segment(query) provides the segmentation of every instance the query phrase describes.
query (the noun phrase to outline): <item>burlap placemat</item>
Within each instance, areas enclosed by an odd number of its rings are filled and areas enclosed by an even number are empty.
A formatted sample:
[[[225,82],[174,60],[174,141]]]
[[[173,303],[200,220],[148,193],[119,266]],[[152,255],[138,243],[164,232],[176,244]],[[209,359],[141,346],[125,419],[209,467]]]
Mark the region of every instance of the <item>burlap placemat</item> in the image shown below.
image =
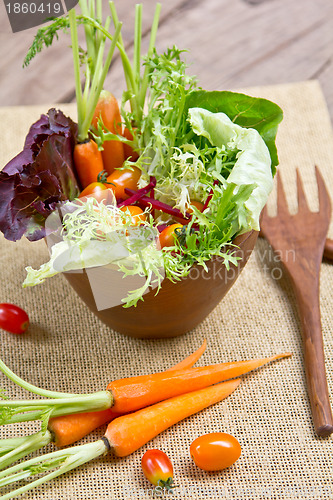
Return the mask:
[[[63,277],[59,276],[36,288],[22,290],[26,265],[38,266],[48,258],[46,244],[23,241],[12,243],[0,238],[1,302],[13,302],[25,308],[31,317],[31,326],[24,336],[14,336],[1,331],[1,358],[20,376],[39,386],[77,393],[101,390],[112,379],[164,369],[177,362],[199,346],[203,338],[207,337],[208,347],[199,364],[266,356],[291,350],[294,357],[275,363],[245,377],[238,390],[223,402],[202,412],[171,428],[129,457],[119,460],[105,457],[65,475],[25,496],[30,499],[139,499],[152,497],[152,489],[142,474],[139,461],[147,448],[163,449],[172,458],[176,482],[181,486],[174,491],[174,498],[213,499],[331,499],[333,490],[332,467],[332,438],[320,439],[314,434],[306,389],[300,333],[295,300],[288,281],[265,241],[260,241],[244,271],[230,292],[209,317],[192,332],[176,339],[147,341],[130,339],[110,330],[94,317],[75,294]],[[333,180],[333,136],[328,114],[319,84],[312,82],[248,89],[247,93],[272,99],[283,108],[285,117],[278,134],[280,167],[292,211],[296,209],[295,167],[300,167],[311,208],[317,208],[317,196],[313,165],[318,165],[329,187]],[[189,444],[199,435],[214,431],[225,431],[237,437],[242,447],[242,456],[230,469],[218,473],[204,473],[194,465],[189,456]],[[28,108],[0,108],[1,166],[20,150],[29,126],[48,106]],[[323,262],[321,278],[321,307],[328,380],[331,393],[333,386],[332,283],[333,267]],[[1,438],[33,429],[28,426],[2,427],[0,433]],[[1,375],[0,383],[12,396],[22,397],[23,393]],[[103,435],[103,429],[99,429],[83,441],[90,441]],[[61,106],[75,118],[74,106]],[[329,234],[333,238],[333,225]]]

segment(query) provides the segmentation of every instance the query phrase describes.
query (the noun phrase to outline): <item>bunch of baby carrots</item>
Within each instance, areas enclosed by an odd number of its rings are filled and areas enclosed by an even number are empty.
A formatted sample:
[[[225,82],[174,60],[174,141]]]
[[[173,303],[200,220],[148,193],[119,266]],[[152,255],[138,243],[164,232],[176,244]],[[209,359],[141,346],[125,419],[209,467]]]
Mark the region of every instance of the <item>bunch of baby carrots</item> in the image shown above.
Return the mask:
[[[15,383],[30,392],[42,396],[44,399],[6,400],[0,402],[0,424],[14,423],[33,420],[42,420],[41,430],[33,435],[0,440],[0,487],[29,478],[37,474],[42,476],[1,496],[2,500],[12,498],[97,457],[111,451],[117,457],[123,457],[132,453],[169,427],[183,419],[207,407],[224,399],[236,389],[240,383],[240,376],[265,364],[291,355],[286,353],[261,359],[224,363],[208,366],[193,368],[194,364],[205,351],[206,340],[200,348],[178,364],[164,372],[121,379],[112,382],[107,386],[107,390],[88,395],[81,395],[51,391],[33,386],[16,375],[0,360],[0,370]],[[14,465],[12,463],[52,442],[59,447],[70,445],[105,423],[109,423],[104,436],[95,442],[51,452]]]

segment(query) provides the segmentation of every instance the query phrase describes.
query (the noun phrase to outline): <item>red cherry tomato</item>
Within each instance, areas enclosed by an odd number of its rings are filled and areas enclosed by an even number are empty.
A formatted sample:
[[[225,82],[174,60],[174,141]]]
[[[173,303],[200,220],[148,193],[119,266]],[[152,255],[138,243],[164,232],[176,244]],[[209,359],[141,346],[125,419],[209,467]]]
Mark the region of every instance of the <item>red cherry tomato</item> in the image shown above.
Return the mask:
[[[173,467],[171,462],[167,455],[163,451],[156,449],[152,449],[147,451],[146,451],[142,458],[141,463],[142,469],[145,476],[152,484],[156,486],[160,486],[170,490],[174,487],[173,482]]]
[[[7,303],[0,303],[0,328],[1,328],[11,333],[17,334],[21,334],[25,332],[28,327],[29,323],[29,318],[27,314],[24,310],[17,306],[13,304]]]
[[[241,455],[241,447],[236,438],[226,433],[210,433],[199,437],[193,441],[190,447],[190,454],[196,465],[200,468],[206,471],[215,471],[222,470],[232,465]]]
[[[127,206],[123,206],[119,209],[128,215],[131,215],[131,225],[137,226],[141,224],[145,221],[146,221],[146,215],[140,207],[133,205],[129,205]]]
[[[198,201],[194,200],[190,200],[190,205],[195,207],[196,208],[201,212],[203,210],[204,206],[204,204]],[[175,219],[179,222],[183,224],[183,225],[187,225],[188,224],[190,220],[188,219],[184,219],[180,217],[176,217]],[[187,213],[190,214],[194,213],[193,212],[192,206],[187,209]]]
[[[141,175],[141,170],[136,167],[132,167],[119,170],[115,170],[107,179],[108,182],[114,184],[110,186],[114,193],[117,199],[126,199],[130,196],[124,192],[125,188],[134,190],[138,190],[138,182]]]
[[[161,247],[161,248],[174,246],[175,242],[175,238],[177,238],[177,235],[175,231],[180,230],[184,226],[181,224],[177,223],[166,227],[159,235],[159,239]]]

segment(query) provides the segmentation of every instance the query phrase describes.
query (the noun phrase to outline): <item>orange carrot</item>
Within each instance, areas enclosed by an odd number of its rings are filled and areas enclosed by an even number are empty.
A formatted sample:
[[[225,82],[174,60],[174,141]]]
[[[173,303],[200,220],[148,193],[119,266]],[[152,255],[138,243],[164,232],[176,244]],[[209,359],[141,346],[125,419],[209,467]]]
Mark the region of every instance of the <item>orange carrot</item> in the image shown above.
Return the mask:
[[[95,412],[91,412],[72,414],[51,418],[48,424],[48,429],[51,433],[54,444],[58,447],[63,447],[74,443],[90,433],[94,430],[103,425],[110,422],[119,415],[110,408],[110,409]]]
[[[170,371],[183,369],[190,368],[195,364],[202,355],[206,349],[207,343],[206,339],[205,338],[202,344],[199,348],[199,349],[194,352],[186,358],[177,364],[172,367],[167,369],[166,372]]]
[[[121,135],[122,133],[121,117],[118,103],[116,98],[108,91],[102,91],[95,110],[92,125],[97,128],[98,119],[101,119],[106,129],[112,133]],[[121,167],[125,158],[123,144],[121,141],[113,140],[108,141],[104,141],[102,154],[104,169],[110,174],[117,168]]]
[[[61,447],[69,445],[79,440],[97,428],[112,421],[112,420],[120,415],[111,408],[110,409],[94,412],[89,412],[65,415],[57,417],[50,418],[48,425],[48,430],[51,432],[54,444],[58,447]],[[199,349],[198,349],[176,365],[167,369],[166,371],[189,368],[198,360],[205,350],[207,343],[205,338]]]
[[[102,157],[101,153],[98,149],[97,144],[93,140],[89,140],[89,141],[81,143],[76,144],[73,157],[74,161],[75,168],[81,185],[83,189],[87,187],[90,184],[97,181],[98,176],[104,169]]]
[[[209,406],[222,400],[234,391],[240,383],[240,379],[236,379],[231,381],[225,382],[196,391],[177,396],[143,409],[131,414],[121,416],[112,421],[109,425],[106,431],[105,436],[114,454],[119,457],[123,457],[132,453],[169,427],[189,416]]]
[[[129,415],[124,415],[117,418],[110,423],[103,438],[93,442],[37,456],[8,468],[1,474],[1,484],[5,485],[13,483],[13,479],[17,481],[24,479],[25,484],[1,498],[12,498],[42,484],[100,456],[104,455],[110,451],[116,456],[123,457],[132,453],[166,429],[185,418],[198,412],[205,408],[222,400],[232,393],[240,385],[240,380],[236,379],[190,393],[181,395],[146,408]],[[38,472],[46,471],[51,469],[55,470],[30,482],[25,481]]]
[[[223,363],[214,365],[183,370],[178,370],[128,378],[121,379],[111,382],[106,389],[111,392],[114,402],[112,406],[113,410],[120,413],[128,413],[166,399],[182,394],[200,389],[225,380],[237,377],[257,368],[271,361],[290,356],[290,352],[285,354],[272,356],[267,358],[236,362]]]

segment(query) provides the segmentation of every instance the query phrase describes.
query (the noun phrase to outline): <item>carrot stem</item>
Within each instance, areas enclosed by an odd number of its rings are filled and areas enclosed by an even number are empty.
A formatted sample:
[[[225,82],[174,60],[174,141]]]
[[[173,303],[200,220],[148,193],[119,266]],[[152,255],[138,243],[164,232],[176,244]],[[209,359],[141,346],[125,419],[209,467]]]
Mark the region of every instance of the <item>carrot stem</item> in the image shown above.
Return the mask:
[[[80,75],[80,66],[79,53],[78,38],[77,29],[76,16],[75,9],[71,9],[68,13],[69,18],[71,38],[74,67],[75,87],[77,105],[78,125],[80,135],[80,126],[82,123],[83,118],[82,99],[82,91]]]
[[[0,470],[4,469],[16,461],[37,450],[51,442],[53,438],[51,432],[47,431],[40,431],[32,435],[15,438],[4,439],[0,441],[0,454],[2,455],[0,459]]]

